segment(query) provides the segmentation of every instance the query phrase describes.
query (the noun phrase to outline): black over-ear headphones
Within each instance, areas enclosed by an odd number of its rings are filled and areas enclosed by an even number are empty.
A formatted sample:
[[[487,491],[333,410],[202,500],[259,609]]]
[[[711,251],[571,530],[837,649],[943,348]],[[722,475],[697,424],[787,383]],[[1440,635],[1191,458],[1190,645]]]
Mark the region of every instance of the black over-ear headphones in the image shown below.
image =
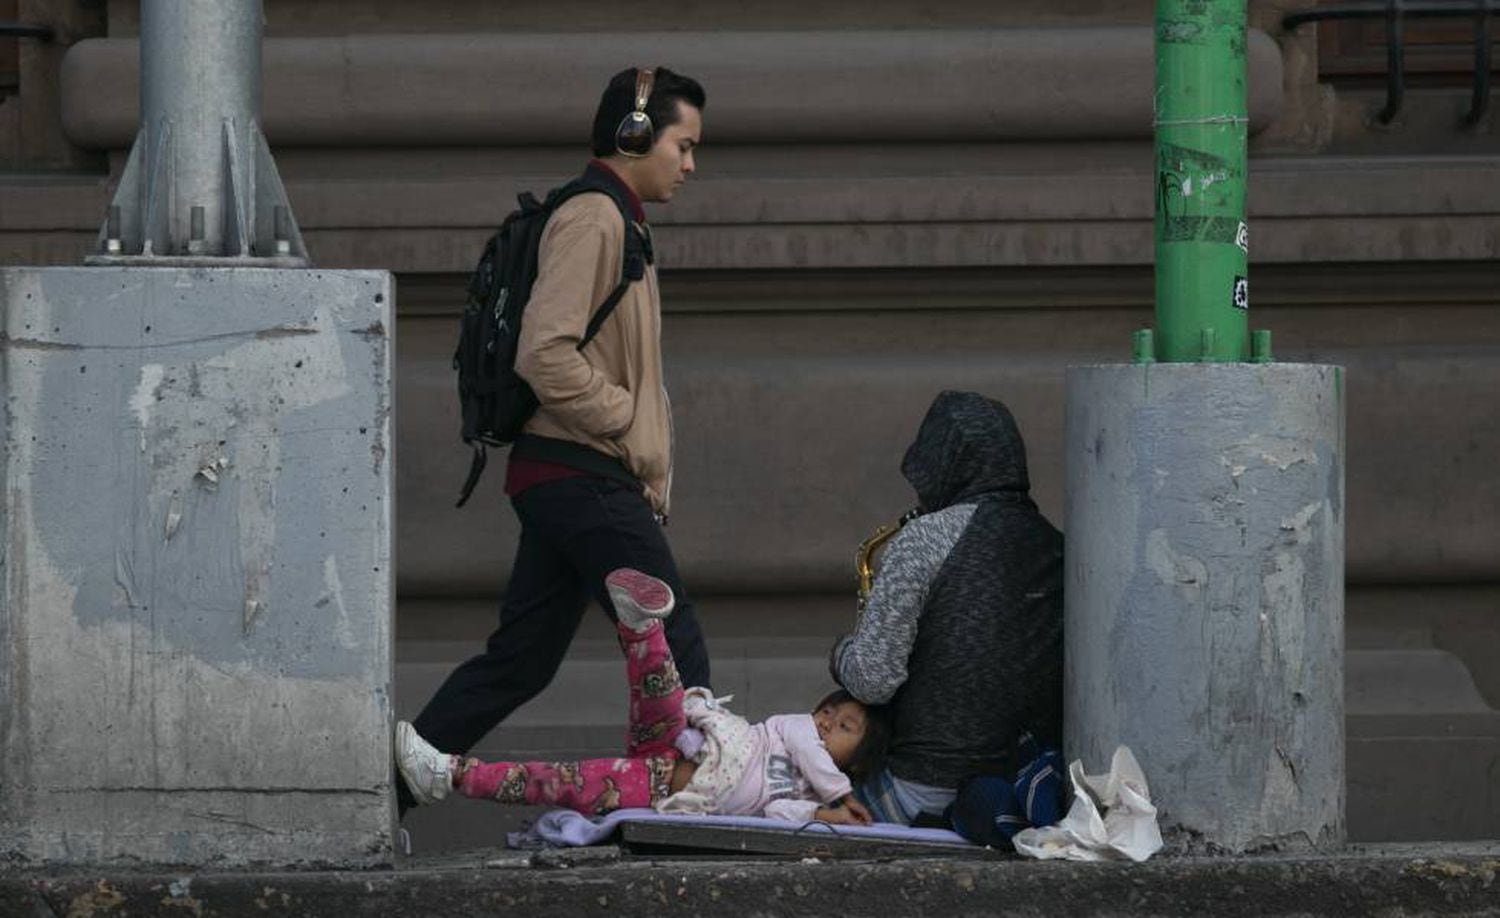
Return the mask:
[[[649,68],[636,68],[635,104],[633,110],[624,117],[617,128],[615,139],[616,150],[627,157],[640,158],[649,155],[654,144],[654,127],[646,111],[654,82],[654,70]]]

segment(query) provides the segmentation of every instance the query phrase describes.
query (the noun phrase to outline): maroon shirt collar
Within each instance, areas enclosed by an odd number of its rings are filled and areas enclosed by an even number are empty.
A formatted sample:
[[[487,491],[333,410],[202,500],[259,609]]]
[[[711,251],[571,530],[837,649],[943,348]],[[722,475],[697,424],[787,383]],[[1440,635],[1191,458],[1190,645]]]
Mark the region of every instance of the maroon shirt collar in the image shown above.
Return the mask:
[[[642,202],[634,191],[623,181],[615,170],[602,160],[596,158],[589,161],[588,168],[607,178],[623,190],[630,204],[633,219],[638,223],[645,223],[646,217]]]

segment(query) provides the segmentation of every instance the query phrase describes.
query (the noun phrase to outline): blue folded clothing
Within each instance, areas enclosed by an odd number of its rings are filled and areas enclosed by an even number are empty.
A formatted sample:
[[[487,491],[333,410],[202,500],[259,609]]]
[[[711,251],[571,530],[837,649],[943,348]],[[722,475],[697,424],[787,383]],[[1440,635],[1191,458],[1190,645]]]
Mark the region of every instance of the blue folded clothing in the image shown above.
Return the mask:
[[[1066,772],[1060,750],[1049,748],[1030,758],[1013,780],[998,776],[977,776],[965,782],[945,814],[948,823],[958,833],[973,843],[1009,851],[1016,833],[1028,827],[1053,825],[1061,820],[1065,812]]]

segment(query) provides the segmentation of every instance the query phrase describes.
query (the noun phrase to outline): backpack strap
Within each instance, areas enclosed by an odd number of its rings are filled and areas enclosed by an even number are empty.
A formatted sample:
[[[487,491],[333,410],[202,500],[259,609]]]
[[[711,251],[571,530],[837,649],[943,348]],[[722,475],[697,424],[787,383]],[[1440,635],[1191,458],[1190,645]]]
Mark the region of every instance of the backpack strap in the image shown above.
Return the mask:
[[[634,220],[630,201],[618,181],[601,174],[592,167],[582,174],[549,194],[546,206],[552,211],[569,199],[579,194],[591,192],[604,193],[615,203],[624,223],[626,235],[622,266],[622,279],[605,300],[594,312],[577,347],[580,351],[592,340],[623,297],[630,284],[644,277],[646,265],[654,263],[654,252],[648,227]]]
[[[605,321],[614,310],[628,289],[632,280],[627,277],[622,280],[595,312],[589,322],[584,335],[580,340],[577,349],[581,351],[595,336]]]
[[[470,497],[487,464],[487,452],[485,444],[477,438],[472,441],[473,454],[469,472],[462,487],[460,496],[454,508],[462,508]]]

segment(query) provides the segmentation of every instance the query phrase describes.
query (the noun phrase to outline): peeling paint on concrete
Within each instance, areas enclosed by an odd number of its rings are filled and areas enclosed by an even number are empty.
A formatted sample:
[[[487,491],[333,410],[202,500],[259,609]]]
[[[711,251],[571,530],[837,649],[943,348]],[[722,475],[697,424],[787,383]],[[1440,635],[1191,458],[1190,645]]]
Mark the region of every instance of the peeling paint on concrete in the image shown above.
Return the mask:
[[[1147,368],[1129,365],[1069,370],[1067,437],[1066,747],[1086,764],[1102,767],[1117,744],[1131,745],[1147,774],[1169,844],[1188,849],[1208,843],[1227,850],[1336,841],[1344,836],[1342,656],[1343,616],[1342,421],[1333,368],[1301,365],[1154,365],[1149,387],[1142,384]],[[1099,441],[1101,431],[1110,431],[1110,449],[1102,455],[1084,448]]]
[[[1229,470],[1231,479],[1237,480],[1243,476],[1248,468],[1246,465],[1234,462],[1227,456],[1220,456],[1219,460],[1222,465]]]
[[[1202,588],[1208,586],[1209,576],[1207,567],[1200,559],[1173,551],[1168,533],[1163,529],[1154,529],[1148,534],[1145,549],[1145,558],[1148,566],[1164,584]]]
[[[180,495],[174,491],[170,500],[164,525],[164,541],[168,541],[172,538],[181,522],[182,505]]]
[[[332,634],[339,644],[346,647],[353,646],[355,642],[349,612],[345,604],[343,584],[339,574],[337,558],[329,554],[323,561],[325,591],[318,604],[321,608],[325,601],[334,609],[336,616],[333,623]]]
[[[1294,465],[1301,463],[1317,464],[1318,460],[1316,448],[1307,444],[1291,442],[1282,442],[1273,447],[1257,450],[1258,457],[1267,464],[1281,471],[1286,471]]]
[[[201,466],[195,474],[195,479],[201,479],[205,483],[209,490],[217,490],[220,480],[220,475],[228,469],[230,464],[227,457],[220,455]],[[177,494],[174,490],[174,499]]]
[[[1293,542],[1300,543],[1306,542],[1309,536],[1308,534],[1309,524],[1315,514],[1323,507],[1323,503],[1311,503],[1298,510],[1296,514],[1283,519],[1280,525],[1283,531],[1292,533]]]
[[[160,364],[148,364],[141,367],[139,381],[129,401],[129,406],[135,414],[140,428],[140,447],[142,452],[146,452],[146,432],[150,425],[154,407],[158,397],[158,391],[165,373],[165,368]]]

